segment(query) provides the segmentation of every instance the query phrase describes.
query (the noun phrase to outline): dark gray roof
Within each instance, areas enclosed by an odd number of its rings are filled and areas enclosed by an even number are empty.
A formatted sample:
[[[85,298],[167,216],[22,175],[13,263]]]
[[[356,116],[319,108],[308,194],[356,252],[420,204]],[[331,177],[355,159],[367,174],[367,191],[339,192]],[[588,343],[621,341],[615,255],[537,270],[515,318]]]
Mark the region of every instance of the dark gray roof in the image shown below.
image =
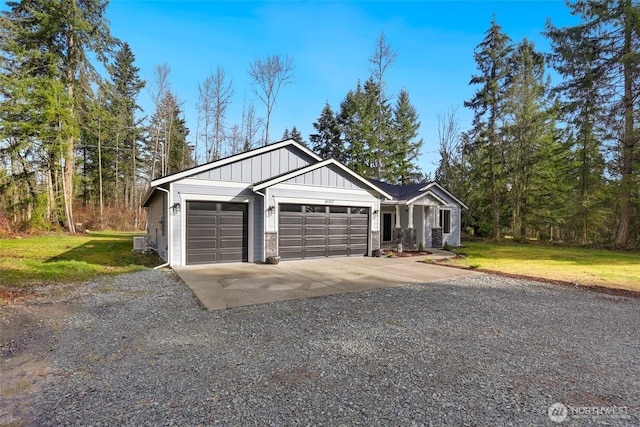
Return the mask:
[[[370,179],[371,182],[380,188],[384,190],[392,196],[394,200],[410,200],[419,195],[425,193],[419,190],[431,183],[424,183],[405,185],[396,185],[383,182],[378,180]]]

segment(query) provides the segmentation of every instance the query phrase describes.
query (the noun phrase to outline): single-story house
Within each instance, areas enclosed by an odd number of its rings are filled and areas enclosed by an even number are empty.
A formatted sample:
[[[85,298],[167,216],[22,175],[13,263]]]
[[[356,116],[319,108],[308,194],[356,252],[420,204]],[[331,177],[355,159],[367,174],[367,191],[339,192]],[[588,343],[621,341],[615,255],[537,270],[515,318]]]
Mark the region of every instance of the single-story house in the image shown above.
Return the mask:
[[[147,243],[169,266],[179,266],[228,262],[265,262],[270,256],[285,259],[298,259],[337,256],[372,256],[380,252],[381,239],[386,242],[389,220],[397,228],[411,228],[411,223],[403,222],[403,207],[411,207],[413,215],[408,218],[419,218],[423,224],[418,233],[426,239],[429,235],[428,224],[438,225],[429,212],[437,206],[445,206],[450,212],[450,224],[458,231],[448,234],[449,244],[459,244],[459,208],[464,205],[437,184],[421,185],[420,196],[409,200],[396,199],[390,192],[394,186],[365,179],[334,159],[324,160],[306,147],[291,140],[284,140],[153,180],[142,204],[147,210]],[[431,247],[431,241],[424,240],[424,247]],[[403,235],[393,230],[391,237]],[[384,214],[388,212],[397,215],[389,218]],[[406,235],[416,234],[410,230]],[[381,237],[381,226],[385,231]]]
[[[461,209],[469,209],[463,202],[436,182],[406,185],[392,185],[380,181],[370,180],[376,185],[390,194],[393,198],[381,200],[381,249],[396,249],[399,243],[405,248],[414,249],[421,246],[425,248],[442,248],[445,244],[455,247],[460,246],[461,232]]]

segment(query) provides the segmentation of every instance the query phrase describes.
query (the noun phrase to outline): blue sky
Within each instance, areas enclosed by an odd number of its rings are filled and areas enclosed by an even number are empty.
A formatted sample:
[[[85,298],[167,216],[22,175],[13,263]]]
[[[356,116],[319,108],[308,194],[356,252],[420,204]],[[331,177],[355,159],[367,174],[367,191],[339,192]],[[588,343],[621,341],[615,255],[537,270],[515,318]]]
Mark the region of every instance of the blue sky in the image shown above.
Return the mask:
[[[387,89],[393,95],[406,88],[420,116],[421,123],[420,134],[424,143],[418,165],[424,172],[433,172],[437,160],[437,115],[458,106],[457,116],[462,129],[469,129],[472,113],[463,107],[463,102],[471,98],[475,88],[467,84],[476,71],[473,56],[474,48],[481,42],[494,14],[505,32],[517,43],[525,38],[535,42],[539,50],[548,51],[548,41],[541,36],[547,17],[558,27],[576,23],[563,1],[338,1],[226,1],[144,1],[112,0],[107,13],[113,35],[131,44],[142,79],[153,82],[153,65],[167,63],[171,69],[170,77],[171,87],[181,101],[190,133],[189,141],[194,144],[197,122],[196,105],[199,85],[219,64],[233,81],[235,96],[227,114],[227,124],[240,123],[243,103],[254,101],[259,114],[264,117],[264,106],[254,97],[247,71],[253,58],[276,54],[292,56],[296,66],[294,83],[282,89],[272,116],[271,139],[279,139],[285,128],[298,127],[307,142],[326,100],[336,112],[348,91],[369,77],[369,59],[380,32],[384,31],[388,42],[398,53],[397,60],[387,72]],[[145,88],[138,101],[148,115],[154,113],[148,92]]]

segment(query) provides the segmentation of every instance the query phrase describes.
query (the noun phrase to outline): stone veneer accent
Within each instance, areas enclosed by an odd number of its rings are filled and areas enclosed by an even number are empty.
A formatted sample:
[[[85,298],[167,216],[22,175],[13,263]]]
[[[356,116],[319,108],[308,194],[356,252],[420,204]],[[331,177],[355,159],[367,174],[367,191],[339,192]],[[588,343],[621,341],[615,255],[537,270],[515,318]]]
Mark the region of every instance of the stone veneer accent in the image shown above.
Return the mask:
[[[443,246],[443,236],[442,229],[440,228],[433,228],[432,231],[432,247],[435,248],[442,248]]]
[[[416,240],[417,234],[417,230],[414,228],[394,228],[392,235],[392,244],[395,249],[400,242],[403,246],[403,250],[417,250],[417,244]]]
[[[278,256],[278,232],[266,232],[265,235],[266,257]]]
[[[371,246],[372,251],[381,249],[380,248],[380,231],[372,231],[371,234]]]

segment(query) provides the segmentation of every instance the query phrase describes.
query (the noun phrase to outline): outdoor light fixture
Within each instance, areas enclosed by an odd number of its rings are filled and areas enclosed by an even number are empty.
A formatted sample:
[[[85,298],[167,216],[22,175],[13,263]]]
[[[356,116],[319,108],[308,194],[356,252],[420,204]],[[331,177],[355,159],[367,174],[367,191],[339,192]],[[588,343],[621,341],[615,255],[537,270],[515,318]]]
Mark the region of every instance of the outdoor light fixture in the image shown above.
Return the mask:
[[[181,208],[181,206],[179,202],[177,202],[170,206],[172,212],[174,215],[180,212]]]

